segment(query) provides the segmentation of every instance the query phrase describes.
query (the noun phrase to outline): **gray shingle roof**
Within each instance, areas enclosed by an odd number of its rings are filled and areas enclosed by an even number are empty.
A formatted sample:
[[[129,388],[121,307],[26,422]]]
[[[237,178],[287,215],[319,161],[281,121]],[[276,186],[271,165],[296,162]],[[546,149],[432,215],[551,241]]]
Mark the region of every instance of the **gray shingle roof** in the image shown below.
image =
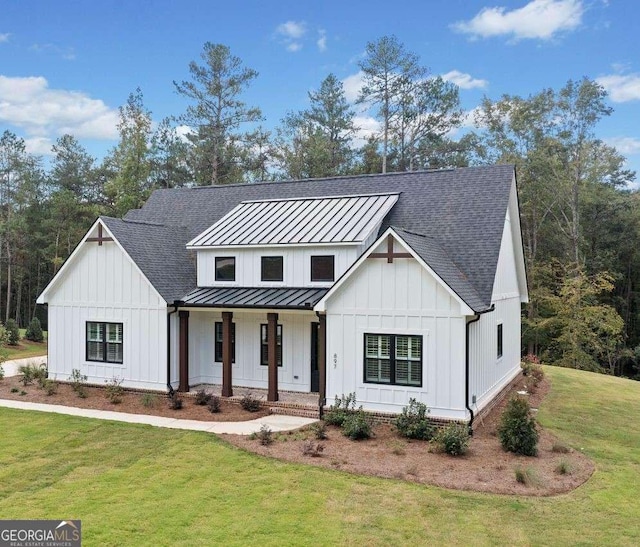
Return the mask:
[[[128,226],[134,221],[163,224],[170,233],[169,226],[177,226],[184,234],[183,245],[219,220],[242,201],[255,200],[400,192],[399,200],[382,222],[381,232],[392,226],[436,240],[442,250],[440,256],[433,246],[422,251],[433,260],[443,260],[441,271],[447,272],[452,266],[443,266],[447,258],[467,279],[468,287],[458,287],[461,296],[476,312],[489,309],[510,189],[514,176],[513,165],[498,165],[445,170],[385,174],[285,182],[155,190],[142,209],[128,212],[123,221]],[[166,294],[178,294],[178,290],[172,290],[172,284],[187,285],[185,277],[178,279],[174,268],[164,268],[171,280],[155,274],[153,283],[164,283]],[[186,251],[179,251],[174,240],[175,254],[166,246],[162,253],[177,269],[179,261],[185,261]],[[190,284],[177,299],[196,286],[193,264],[189,262]],[[158,257],[138,257],[130,253],[144,272],[143,264],[147,259],[159,264]],[[423,238],[413,244],[429,246]],[[156,274],[162,274],[155,265],[150,269]],[[161,248],[162,237],[156,237],[157,246]],[[476,291],[476,298],[470,293],[469,286]]]
[[[135,262],[163,298],[169,303],[179,299],[196,285],[195,257],[186,250],[185,244],[188,239],[188,232],[185,227],[119,219],[101,216],[100,218]]]

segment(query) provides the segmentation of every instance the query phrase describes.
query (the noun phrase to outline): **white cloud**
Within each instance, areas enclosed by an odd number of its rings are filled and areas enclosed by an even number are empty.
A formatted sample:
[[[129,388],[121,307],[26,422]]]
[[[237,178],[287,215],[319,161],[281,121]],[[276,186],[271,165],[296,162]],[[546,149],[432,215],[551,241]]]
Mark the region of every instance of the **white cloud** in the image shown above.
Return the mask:
[[[50,156],[54,155],[52,150],[53,142],[51,138],[45,137],[35,137],[24,139],[25,144],[25,148],[28,153],[38,155],[45,155]]]
[[[287,50],[291,52],[296,52],[302,49],[302,44],[299,42],[290,42],[286,47]]]
[[[0,33],[0,43],[4,43],[8,42],[11,35],[10,33]]]
[[[355,134],[353,143],[355,147],[362,147],[367,141],[369,137],[379,134],[381,129],[381,123],[373,117],[364,115],[358,115],[354,117],[354,125],[358,128]]]
[[[292,40],[296,40],[302,38],[306,32],[306,24],[303,22],[288,21],[277,26],[276,32],[284,37]]]
[[[462,89],[485,88],[488,84],[487,80],[473,78],[472,76],[466,73],[463,73],[457,70],[454,70],[442,75],[442,78],[453,83]]]
[[[316,43],[318,48],[320,52],[322,52],[326,51],[327,47],[327,42],[326,31],[322,29],[321,29],[317,32],[319,33],[319,37]]]
[[[634,155],[640,155],[640,139],[632,137],[613,137],[604,140],[609,145],[615,147],[621,154],[625,156]]]
[[[343,86],[344,91],[346,99],[350,102],[354,102],[356,101],[363,86],[364,80],[364,71],[360,71],[356,73],[348,76],[342,80]]]
[[[39,44],[37,43],[32,45],[29,49],[37,53],[46,53],[48,52],[61,57],[66,60],[76,60],[76,54],[74,48],[70,47],[62,47],[55,44],[48,43],[44,44]]]
[[[640,100],[640,74],[612,74],[597,78],[596,81],[605,88],[609,95],[610,99],[614,102],[626,102],[636,100]]]
[[[536,39],[549,40],[560,32],[574,30],[581,24],[584,8],[582,0],[533,0],[521,8],[508,11],[505,7],[485,7],[474,17],[468,21],[459,21],[450,26],[455,31],[471,35],[472,38],[484,38],[496,36],[511,36],[514,41],[522,39]]]
[[[30,139],[40,138],[32,141],[32,146],[42,147],[45,139],[49,139],[70,133],[78,138],[113,139],[118,138],[117,125],[119,117],[118,111],[107,106],[102,100],[93,99],[83,92],[49,88],[47,80],[43,77],[9,77],[0,75],[0,121],[23,129]]]

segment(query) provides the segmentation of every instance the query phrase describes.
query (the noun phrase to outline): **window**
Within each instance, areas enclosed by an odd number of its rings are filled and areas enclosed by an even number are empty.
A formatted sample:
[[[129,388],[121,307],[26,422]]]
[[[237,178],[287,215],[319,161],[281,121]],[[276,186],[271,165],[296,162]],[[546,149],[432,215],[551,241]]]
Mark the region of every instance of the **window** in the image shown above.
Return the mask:
[[[260,357],[261,361],[260,364],[264,366],[268,366],[268,355],[267,332],[267,324],[261,324],[261,346]],[[282,325],[278,324],[277,327],[277,366],[282,367]]]
[[[235,257],[215,257],[215,281],[235,281]]]
[[[261,281],[283,281],[283,256],[263,256],[261,259]]]
[[[395,385],[422,386],[422,336],[364,334],[364,382],[369,383],[378,383]]]
[[[326,256],[311,256],[311,282],[330,282],[334,281],[334,255],[328,255]]]
[[[123,323],[86,322],[86,360],[113,363],[123,363]]]
[[[497,358],[500,359],[503,355],[503,323],[502,325],[501,323],[497,325]]]
[[[215,362],[223,362],[223,322],[215,322]],[[235,323],[231,323],[231,329],[232,333],[231,340],[232,340],[231,344],[232,362],[235,363]]]

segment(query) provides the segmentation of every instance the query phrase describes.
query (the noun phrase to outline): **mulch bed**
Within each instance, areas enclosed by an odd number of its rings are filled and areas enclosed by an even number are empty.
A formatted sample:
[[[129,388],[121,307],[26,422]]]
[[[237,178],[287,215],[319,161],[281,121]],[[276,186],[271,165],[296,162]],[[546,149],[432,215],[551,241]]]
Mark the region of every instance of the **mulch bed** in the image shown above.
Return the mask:
[[[328,425],[328,440],[316,441],[313,432],[308,429],[272,435],[276,441],[265,447],[256,439],[235,435],[220,435],[237,447],[262,455],[288,461],[342,470],[350,473],[411,481],[453,489],[478,491],[502,494],[534,496],[548,496],[569,492],[584,483],[594,471],[594,464],[585,455],[573,449],[568,453],[558,453],[551,450],[557,438],[539,427],[538,457],[517,456],[502,449],[496,431],[503,410],[509,397],[505,397],[475,429],[468,453],[464,456],[456,457],[430,451],[430,443],[423,441],[412,441],[400,437],[391,425],[374,426],[374,438],[362,441],[353,441],[343,436],[339,428]],[[544,379],[533,394],[528,395],[532,408],[537,408],[549,389],[548,379]],[[516,482],[515,468],[531,469],[534,481],[528,485]],[[324,446],[321,454],[315,457],[303,454],[303,446],[311,442]],[[557,469],[561,462],[567,462],[570,471],[566,474],[560,474]],[[513,392],[524,389],[524,379],[514,386]]]
[[[261,409],[256,412],[245,411],[239,404],[221,398],[221,411],[217,413],[208,412],[207,406],[195,405],[195,397],[189,396],[183,396],[183,408],[179,410],[173,410],[168,407],[168,400],[166,394],[152,394],[153,406],[143,406],[143,394],[139,392],[125,391],[121,402],[117,404],[111,403],[106,397],[104,387],[86,387],[87,398],[80,398],[73,390],[70,384],[58,383],[57,393],[49,396],[43,390],[38,388],[36,383],[24,386],[21,381],[21,376],[13,376],[0,380],[0,398],[32,402],[129,413],[151,415],[183,419],[226,422],[251,420],[269,414],[268,409]],[[11,388],[19,390],[11,393]],[[20,395],[21,391],[25,391],[26,395]]]

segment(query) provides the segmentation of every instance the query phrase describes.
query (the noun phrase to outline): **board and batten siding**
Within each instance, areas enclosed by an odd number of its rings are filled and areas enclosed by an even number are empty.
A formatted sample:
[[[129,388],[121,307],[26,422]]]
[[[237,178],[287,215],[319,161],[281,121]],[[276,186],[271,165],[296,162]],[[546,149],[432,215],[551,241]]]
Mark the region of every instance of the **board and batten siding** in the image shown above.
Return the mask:
[[[501,244],[492,297],[492,302],[495,307],[494,311],[480,315],[479,321],[471,324],[469,333],[470,353],[470,397],[475,396],[476,401],[472,408],[479,411],[511,380],[520,372],[521,333],[521,296],[518,283],[510,214],[507,211]],[[497,357],[497,336],[498,324],[502,324],[503,334],[503,357]]]
[[[385,259],[370,259],[365,260],[337,292],[326,303],[327,325],[327,401],[330,405],[334,397],[355,392],[358,405],[368,410],[399,413],[413,397],[426,404],[434,417],[461,419],[466,418],[464,392],[465,352],[464,344],[465,322],[460,303],[416,259],[397,259],[390,264]],[[412,387],[364,383],[364,333],[421,335],[423,339],[422,387]],[[375,251],[382,252],[387,249],[384,241]]]
[[[278,386],[281,390],[309,392],[311,379],[311,323],[318,321],[314,313],[285,313],[279,312],[278,323],[282,325],[282,342],[283,366],[278,368]],[[267,312],[249,312],[233,310],[236,337],[235,348],[235,361],[232,366],[232,387],[263,388],[268,388],[268,367],[260,364],[260,324],[267,324]],[[208,384],[222,384],[222,362],[215,362],[215,322],[222,321],[221,311],[199,311],[191,310],[189,318],[189,385]]]
[[[100,384],[115,377],[124,379],[123,387],[163,390],[166,385],[166,304],[129,258],[114,241],[106,241],[101,246],[94,242],[83,242],[71,265],[51,289],[47,297],[49,324],[48,366],[50,378],[67,381],[75,368],[88,377],[88,382]],[[86,361],[86,321],[123,323],[123,364]]]
[[[199,287],[329,287],[334,283],[311,282],[311,256],[324,255],[334,255],[334,272],[336,280],[354,263],[363,251],[363,245],[345,245],[343,246],[312,246],[295,248],[290,246],[271,247],[204,250],[197,250],[197,282]],[[261,260],[262,256],[283,256],[283,282],[261,282]],[[215,257],[236,257],[236,280],[232,282],[220,282],[215,280]]]

